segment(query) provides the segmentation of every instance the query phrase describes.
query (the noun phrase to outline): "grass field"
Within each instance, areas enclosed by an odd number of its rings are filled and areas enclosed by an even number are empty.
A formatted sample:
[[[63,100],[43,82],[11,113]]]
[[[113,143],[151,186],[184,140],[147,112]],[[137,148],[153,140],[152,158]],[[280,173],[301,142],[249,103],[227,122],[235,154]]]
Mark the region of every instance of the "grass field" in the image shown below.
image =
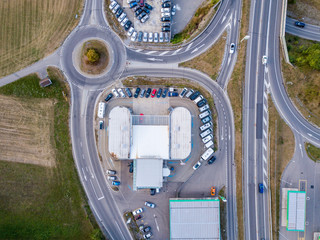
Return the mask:
[[[76,25],[80,17],[83,0],[21,0],[0,0],[0,7],[0,77],[7,75],[27,66],[49,54],[58,47],[68,34]],[[74,18],[78,13],[78,19]]]
[[[31,164],[15,163],[0,160],[0,239],[101,239],[102,235],[97,226],[86,202],[73,161],[68,123],[69,115],[69,92],[66,84],[58,79],[62,76],[56,69],[50,69],[49,75],[53,82],[52,86],[45,88],[40,88],[38,83],[39,79],[36,75],[32,75],[0,88],[0,95],[6,95],[5,99],[11,98],[18,103],[22,101],[33,110],[22,114],[28,115],[34,120],[36,127],[42,115],[35,115],[36,107],[44,103],[53,102],[48,109],[52,108],[53,114],[48,113],[54,126],[53,131],[50,131],[51,147],[55,152],[55,167],[45,167]],[[21,132],[19,142],[14,143],[19,149],[27,140]],[[7,112],[7,118],[16,118],[16,113]],[[49,133],[44,131],[44,135]],[[38,154],[35,150],[34,155]]]
[[[202,54],[195,58],[186,62],[180,63],[179,66],[191,68],[196,69],[203,72],[207,74],[214,80],[217,78],[220,70],[224,54],[225,47],[226,43],[226,39],[227,33],[225,32],[212,47]]]
[[[319,25],[320,23],[320,13],[319,15],[320,9],[320,0],[288,0],[287,11],[288,15],[294,18],[299,19],[312,24]]]
[[[320,148],[318,148],[315,146],[309,143],[305,143],[305,148],[308,155],[310,159],[311,159],[316,162],[319,161],[320,161]]]

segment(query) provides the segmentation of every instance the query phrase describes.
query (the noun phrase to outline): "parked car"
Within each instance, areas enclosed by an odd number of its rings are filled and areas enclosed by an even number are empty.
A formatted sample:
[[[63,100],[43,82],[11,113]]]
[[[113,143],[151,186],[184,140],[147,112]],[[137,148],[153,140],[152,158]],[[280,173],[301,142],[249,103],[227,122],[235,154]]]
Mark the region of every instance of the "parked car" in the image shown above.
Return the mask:
[[[133,211],[132,212],[132,213],[134,216],[143,212],[144,211],[143,208],[139,208]]]
[[[186,93],[185,97],[188,98],[195,92],[193,91],[195,90],[191,89]]]
[[[213,185],[213,187],[211,187],[211,196],[215,196],[216,194],[216,189]]]
[[[147,13],[143,11],[137,18],[139,20],[141,20],[145,15],[146,17]]]
[[[149,232],[143,236],[145,240],[146,239],[150,239],[152,237],[152,233],[150,232]]]
[[[116,180],[118,178],[115,176],[108,176],[108,178],[107,176],[108,180]]]
[[[162,27],[171,27],[171,24],[168,22],[164,22],[163,24],[162,22]]]
[[[120,16],[119,15],[118,21],[121,22],[126,18],[126,13],[123,12]]]
[[[208,104],[205,105],[199,108],[199,111],[202,112],[203,112],[209,109],[210,108]]]
[[[193,94],[191,94],[189,98],[191,99],[189,100],[195,100],[201,93],[198,91],[194,92]]]
[[[144,229],[144,225],[142,224],[140,226],[139,224],[139,229],[142,233]]]
[[[112,13],[114,13],[115,14],[118,10],[120,7],[120,5],[118,4],[112,9]]]
[[[212,123],[210,122],[207,123],[199,127],[200,130],[203,131],[211,127],[212,127]]]
[[[128,20],[124,26],[126,32],[127,31],[128,31],[132,24],[133,23],[129,20],[129,22]]]
[[[164,89],[162,94],[162,98],[165,98],[167,95],[168,89],[166,89],[168,88]]]
[[[140,97],[143,98],[146,92],[146,89],[143,89],[141,92]]]
[[[198,107],[201,107],[205,105],[206,103],[207,105],[207,100],[205,99],[200,100],[197,104]]]
[[[151,42],[153,42],[153,33],[151,32],[150,31],[148,41]]]
[[[181,91],[180,96],[182,99],[184,97],[188,90],[189,89],[185,88]]]
[[[134,28],[132,25],[128,30],[127,34],[128,36],[132,36],[132,35],[134,32]],[[131,23],[131,22],[130,21],[130,23]]]
[[[119,18],[122,13],[123,13],[123,9],[121,8],[119,8],[118,11],[117,11],[115,16],[117,17],[115,18]]]
[[[210,134],[209,135],[203,138],[202,137],[202,142],[205,144],[210,141],[212,140],[213,136],[214,135]]]
[[[143,11],[144,11],[148,14],[150,14],[150,10],[145,7],[144,6]]]
[[[139,4],[136,3],[138,2],[131,2],[129,5],[130,9],[131,9]]]
[[[170,32],[170,27],[162,27],[161,30],[163,32]]]
[[[169,3],[163,3],[162,6],[162,8],[170,8],[171,6],[171,4]]]
[[[112,185],[116,186],[120,186],[120,181],[112,181]]]
[[[176,5],[173,5],[171,10],[171,14],[173,17],[176,13]]]
[[[259,193],[263,193],[264,192],[264,188],[263,183],[259,183]]]
[[[146,93],[145,97],[148,98],[149,98],[149,97],[151,93],[151,88],[148,88],[146,92]]]
[[[121,21],[120,25],[122,26],[126,26],[124,25],[130,20],[126,17]]]
[[[137,215],[134,217],[136,221],[137,220],[138,220],[142,218],[142,215]]]
[[[213,156],[208,160],[208,164],[212,164],[216,159],[216,158],[217,157]]]
[[[154,33],[154,41],[155,43],[159,42],[159,35],[156,31],[156,33]]]
[[[205,98],[201,95],[199,96],[194,100],[193,99],[194,103],[198,104],[197,103],[203,99]]]
[[[124,92],[121,88],[118,88],[118,91],[121,96],[121,97],[125,98],[126,96]]]
[[[162,93],[162,89],[160,87],[157,93],[157,98],[160,98]]]
[[[171,17],[171,14],[169,13],[161,13],[161,17]]]
[[[120,96],[116,89],[112,89],[113,94],[117,97],[121,97]]]
[[[139,31],[138,36],[138,42],[142,42],[143,37],[144,33],[141,31]]]
[[[139,7],[135,12],[135,15],[136,17],[142,13],[143,9]]]
[[[119,4],[115,1],[114,1],[110,3],[109,8],[111,10],[117,5]]]
[[[99,127],[101,131],[104,127],[104,123],[101,119],[99,122]]]
[[[201,162],[199,160],[193,167],[194,170],[196,170],[201,166]]]
[[[141,8],[142,7],[145,5],[144,0],[139,0],[139,4]]]
[[[164,35],[164,40],[165,42],[169,42],[169,36],[168,32],[165,32]]]
[[[156,206],[157,205],[151,202],[146,201],[145,204],[147,206],[151,208],[155,208]]]
[[[169,17],[161,17],[161,21],[164,22],[170,22],[171,20],[171,18]]]
[[[155,195],[156,191],[157,190],[153,188],[151,189],[150,190],[150,195]]]
[[[145,3],[145,7],[150,10],[154,9],[153,8],[152,6],[147,3]]]
[[[108,102],[113,96],[112,92],[111,94],[110,92],[105,99],[106,102]]]
[[[130,89],[131,88],[126,88],[125,90],[129,98],[133,97],[132,96],[132,93]]]
[[[149,19],[149,15],[146,15],[140,20],[142,24],[143,23],[145,22]]]
[[[151,98],[154,98],[157,91],[156,89],[153,89],[151,94]]]
[[[116,171],[114,170],[107,170],[107,174],[110,175],[115,175],[116,173]]]
[[[149,226],[146,227],[142,230],[146,233],[151,231],[151,227]]]
[[[148,40],[148,34],[149,33],[145,32],[143,34],[143,42],[147,42]]]
[[[159,42],[163,42],[164,40],[164,36],[163,32],[160,32],[159,35]]]
[[[131,41],[136,41],[137,37],[137,33],[138,32],[134,31],[131,37]]]
[[[134,98],[138,98],[139,94],[141,90],[142,89],[138,87],[138,89],[137,87],[134,94]]]
[[[129,173],[133,173],[133,163],[132,161],[129,165]]]
[[[236,44],[232,43],[231,42],[230,49],[229,53],[232,54],[234,53],[235,49],[235,45]]]
[[[204,124],[211,121],[212,120],[211,116],[208,116],[206,117],[202,119],[201,120],[203,124]]]
[[[305,27],[305,23],[304,22],[296,21],[295,24],[295,26],[303,28]]]
[[[170,8],[161,8],[161,13],[170,13]]]
[[[168,97],[178,97],[179,96],[178,92],[169,92],[168,95]]]

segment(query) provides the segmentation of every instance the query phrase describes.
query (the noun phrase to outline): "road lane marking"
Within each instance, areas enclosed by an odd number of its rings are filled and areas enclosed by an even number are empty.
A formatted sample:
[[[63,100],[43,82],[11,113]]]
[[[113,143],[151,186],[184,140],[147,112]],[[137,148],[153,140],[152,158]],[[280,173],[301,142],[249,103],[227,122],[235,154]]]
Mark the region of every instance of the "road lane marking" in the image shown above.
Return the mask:
[[[150,51],[145,54],[149,55],[157,52],[159,51]]]
[[[84,177],[84,178],[87,182],[87,177],[86,177],[83,167],[82,169]]]
[[[193,42],[189,44],[185,51],[186,52],[190,49],[193,44]]]
[[[160,52],[159,56],[162,56],[168,53],[170,51],[165,51],[161,53]]]
[[[177,54],[178,52],[182,50],[182,48],[179,48],[179,49],[173,52],[172,56]]]
[[[134,51],[139,52],[143,51],[143,49],[142,49],[138,49]]]

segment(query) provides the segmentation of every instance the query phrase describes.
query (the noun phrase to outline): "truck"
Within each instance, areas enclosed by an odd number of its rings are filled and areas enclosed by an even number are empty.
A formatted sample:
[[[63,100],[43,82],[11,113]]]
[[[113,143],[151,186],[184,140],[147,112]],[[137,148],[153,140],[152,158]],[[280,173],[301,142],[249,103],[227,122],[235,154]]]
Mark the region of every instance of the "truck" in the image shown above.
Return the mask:
[[[208,160],[212,155],[214,152],[215,151],[211,148],[209,148],[202,154],[201,159],[204,161]]]
[[[98,117],[100,118],[104,118],[105,112],[105,108],[106,104],[104,102],[100,102],[98,108]]]
[[[211,132],[212,134],[212,130],[211,129],[207,129],[207,130],[201,133],[200,136],[202,138],[203,138],[210,134]]]

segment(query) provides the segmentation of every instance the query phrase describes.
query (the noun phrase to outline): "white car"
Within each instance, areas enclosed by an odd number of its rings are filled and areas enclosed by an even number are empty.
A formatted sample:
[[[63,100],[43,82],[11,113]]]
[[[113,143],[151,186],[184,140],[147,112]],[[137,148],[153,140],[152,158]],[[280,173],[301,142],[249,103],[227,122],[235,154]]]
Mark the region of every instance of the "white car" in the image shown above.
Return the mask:
[[[229,53],[232,54],[234,53],[235,49],[235,45],[236,44],[232,43],[231,42],[230,49]]]
[[[194,170],[196,170],[201,166],[201,162],[199,160],[193,167]]]
[[[147,42],[148,40],[148,34],[149,33],[145,32],[143,34],[143,42]]]
[[[148,14],[146,15],[140,20],[142,24],[143,23],[145,22],[149,19],[149,15]]]
[[[265,65],[267,64],[268,57],[265,55],[262,57],[262,64]]]
[[[176,5],[174,5],[173,7],[172,5],[171,14],[173,16],[174,16],[176,12]]]
[[[143,209],[141,208],[134,210],[132,213],[134,216],[143,212]]]
[[[111,3],[109,6],[109,9],[112,10],[118,3],[116,1],[114,1],[112,2]]]
[[[154,42],[157,43],[159,42],[159,35],[156,31],[156,33],[154,33]]]
[[[136,41],[137,37],[137,31],[134,31],[131,37],[131,41]]]
[[[162,32],[160,32],[159,37],[159,42],[163,42],[164,40],[164,33]]]
[[[120,97],[120,96],[116,89],[112,89],[112,92],[117,98]]]
[[[170,17],[171,16],[170,13],[161,13],[161,17]]]
[[[153,33],[151,32],[150,31],[148,41],[151,42],[153,42]]]
[[[115,14],[120,7],[120,5],[118,4],[113,8],[112,12]]]
[[[123,13],[119,16],[118,21],[121,22],[122,22],[125,17],[126,17],[126,13]]]
[[[170,13],[170,8],[161,8],[161,13]]]
[[[131,36],[132,35],[134,31],[134,27],[131,26],[128,31],[127,34],[129,36]]]
[[[124,92],[121,88],[118,88],[118,92],[120,93],[121,97],[125,98],[126,96]]]
[[[130,20],[126,17],[122,20],[121,25],[122,26],[123,26]]]
[[[169,42],[169,36],[167,32],[165,32],[165,42]]]

